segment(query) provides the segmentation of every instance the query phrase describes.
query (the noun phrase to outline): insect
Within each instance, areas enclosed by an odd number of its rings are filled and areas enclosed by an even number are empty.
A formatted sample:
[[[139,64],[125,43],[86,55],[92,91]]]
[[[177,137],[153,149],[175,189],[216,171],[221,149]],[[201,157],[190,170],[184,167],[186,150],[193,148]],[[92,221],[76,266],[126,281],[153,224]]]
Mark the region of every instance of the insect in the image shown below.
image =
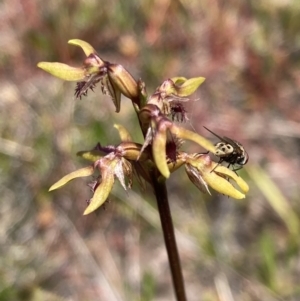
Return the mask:
[[[233,166],[233,171],[236,171],[240,169],[248,162],[249,156],[242,145],[242,144],[235,140],[233,140],[227,137],[221,137],[216,134],[207,128],[205,126],[204,128],[217,137],[221,140],[221,141],[215,144],[216,150],[215,155],[220,158],[218,164],[225,162],[229,163],[228,167]]]

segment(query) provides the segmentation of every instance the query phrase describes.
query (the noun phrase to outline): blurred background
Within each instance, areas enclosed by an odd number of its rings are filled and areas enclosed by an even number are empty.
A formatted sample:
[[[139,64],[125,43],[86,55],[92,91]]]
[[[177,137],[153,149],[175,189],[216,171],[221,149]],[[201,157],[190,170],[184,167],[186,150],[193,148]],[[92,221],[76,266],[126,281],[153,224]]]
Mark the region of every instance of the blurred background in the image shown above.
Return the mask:
[[[126,125],[137,142],[143,141],[131,103],[126,98],[122,100],[121,113],[116,114],[110,98],[102,95],[100,87],[81,100],[74,100],[75,83],[61,81],[35,67],[39,61],[56,61],[80,67],[85,57],[81,49],[67,44],[68,39],[78,38],[89,42],[103,59],[122,64],[136,77],[146,82],[148,93],[152,93],[166,78],[177,76],[191,77],[204,76],[206,81],[193,96],[188,106],[189,121],[183,125],[217,142],[216,138],[204,130],[205,126],[222,136],[227,136],[242,142],[250,157],[249,163],[238,173],[249,183],[250,191],[245,200],[236,201],[213,192],[212,197],[201,194],[189,181],[183,170],[176,171],[167,183],[189,301],[274,300],[300,300],[300,256],[299,243],[300,185],[300,2],[296,0],[237,1],[205,0],[83,1],[1,0],[0,5],[0,201],[0,300],[75,300],[132,301],[175,300],[155,201],[149,188],[144,191],[135,183],[132,191],[125,193],[117,182],[105,208],[87,216],[82,215],[91,194],[87,185],[90,179],[77,179],[60,190],[49,193],[48,188],[64,175],[89,164],[76,156],[76,151],[92,149],[99,141],[102,145],[118,143],[119,139],[114,123]],[[185,143],[184,147],[192,152],[201,152],[196,144]]]

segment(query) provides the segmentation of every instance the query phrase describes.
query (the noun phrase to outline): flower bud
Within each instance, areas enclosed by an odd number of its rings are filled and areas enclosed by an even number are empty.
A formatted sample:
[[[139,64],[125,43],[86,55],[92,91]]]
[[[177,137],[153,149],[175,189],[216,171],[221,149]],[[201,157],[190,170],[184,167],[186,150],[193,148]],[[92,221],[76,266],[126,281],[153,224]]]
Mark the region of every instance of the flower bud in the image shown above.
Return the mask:
[[[140,161],[144,161],[149,158],[149,156],[147,152],[140,153],[142,146],[141,144],[132,142],[122,142],[116,149],[116,150],[120,155],[128,160],[134,161],[138,160]]]
[[[116,64],[109,64],[108,67],[108,75],[110,80],[117,89],[125,96],[130,99],[132,99],[137,98],[139,94],[138,85],[137,83],[131,75],[122,65]]]

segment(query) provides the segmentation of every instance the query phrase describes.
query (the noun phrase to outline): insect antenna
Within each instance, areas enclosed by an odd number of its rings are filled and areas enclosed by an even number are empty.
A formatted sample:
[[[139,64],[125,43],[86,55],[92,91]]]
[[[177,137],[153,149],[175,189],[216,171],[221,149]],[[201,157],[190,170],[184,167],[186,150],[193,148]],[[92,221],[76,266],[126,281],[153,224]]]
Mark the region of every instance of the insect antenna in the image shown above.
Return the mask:
[[[218,138],[222,141],[224,141],[224,139],[218,135],[207,128],[208,127],[203,126],[204,128]]]

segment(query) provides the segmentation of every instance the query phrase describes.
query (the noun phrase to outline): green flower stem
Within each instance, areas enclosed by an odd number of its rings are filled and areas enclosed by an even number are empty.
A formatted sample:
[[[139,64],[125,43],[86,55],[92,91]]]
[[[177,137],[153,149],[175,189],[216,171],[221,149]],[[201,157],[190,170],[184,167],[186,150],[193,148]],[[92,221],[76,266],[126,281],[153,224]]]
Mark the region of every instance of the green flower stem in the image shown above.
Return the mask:
[[[152,178],[153,186],[155,194],[157,201],[163,233],[169,261],[172,276],[173,284],[177,301],[187,301],[182,273],[182,270],[179,256],[176,241],[172,219],[168,200],[168,196],[165,181],[158,181],[154,175]]]

